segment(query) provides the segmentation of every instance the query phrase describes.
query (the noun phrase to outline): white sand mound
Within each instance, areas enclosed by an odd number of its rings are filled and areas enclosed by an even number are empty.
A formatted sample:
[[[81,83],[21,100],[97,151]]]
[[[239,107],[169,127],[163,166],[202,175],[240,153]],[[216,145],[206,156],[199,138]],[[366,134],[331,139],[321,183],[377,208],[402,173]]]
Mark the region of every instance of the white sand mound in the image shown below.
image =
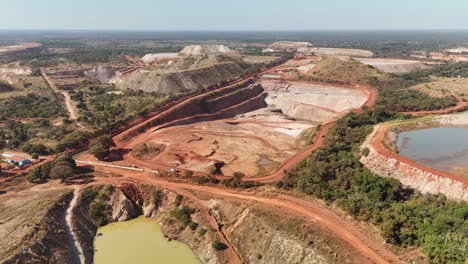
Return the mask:
[[[309,53],[313,53],[319,55],[339,56],[360,57],[371,57],[373,56],[373,52],[367,50],[355,49],[332,48],[331,48],[302,48],[297,51],[299,52],[308,54]]]
[[[464,53],[468,53],[468,48],[466,47],[459,47],[457,48],[444,50],[445,52],[450,53],[460,54]]]
[[[180,54],[188,56],[199,55],[217,54],[222,53],[233,53],[235,52],[228,47],[224,45],[191,45],[186,47],[179,52]]]
[[[178,53],[149,53],[151,54],[147,54],[141,58],[141,62],[142,61],[146,64],[152,63],[160,61],[170,60],[177,59],[178,57]]]
[[[90,70],[84,72],[84,75],[89,78],[100,81],[102,83],[111,83],[113,82],[116,75],[116,70],[111,67],[107,66],[98,66]]]
[[[276,41],[278,42],[274,42],[271,46],[272,48],[281,49],[297,49],[307,47],[311,47],[312,45],[311,43],[307,42],[302,42],[284,41]]]

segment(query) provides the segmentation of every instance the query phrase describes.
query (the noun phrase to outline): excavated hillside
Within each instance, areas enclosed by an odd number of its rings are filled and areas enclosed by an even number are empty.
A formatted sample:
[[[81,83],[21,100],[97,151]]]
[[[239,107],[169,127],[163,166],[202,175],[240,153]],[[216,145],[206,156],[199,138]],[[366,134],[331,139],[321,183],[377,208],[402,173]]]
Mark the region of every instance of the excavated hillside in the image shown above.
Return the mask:
[[[328,57],[318,63],[312,70],[305,74],[306,76],[315,77],[318,79],[339,81],[349,83],[365,84],[369,84],[373,80],[383,80],[388,77],[383,73],[377,69],[371,66],[363,64],[353,59],[343,59],[332,57]]]
[[[18,191],[13,190],[5,195],[0,196],[0,263],[70,263],[71,249],[68,247],[65,229],[64,217],[65,209],[72,197],[70,189],[51,190],[36,188],[36,190]],[[27,188],[32,186],[18,180],[14,180],[6,185],[1,186],[0,195],[3,191],[18,188]]]
[[[125,89],[142,90],[148,92],[156,92],[162,94],[179,93],[204,89],[217,85],[219,83],[240,78],[251,71],[253,67],[252,65],[241,61],[229,61],[225,63],[217,63],[210,66],[200,67],[201,63],[189,62],[193,59],[189,58],[179,64],[190,64],[190,66],[186,65],[179,65],[176,67],[171,67],[171,71],[149,70],[136,72],[121,81],[117,86],[121,89]],[[190,68],[187,70],[179,71],[174,71],[174,68],[178,70],[181,68]]]
[[[233,117],[240,114],[256,110],[267,106],[265,100],[264,88],[260,85],[253,85],[251,81],[220,90],[214,91],[196,99],[190,100],[179,107],[172,110],[147,123],[143,127],[137,128],[129,132],[124,138],[130,138],[149,128],[164,124],[161,128],[177,125],[186,124],[197,122]]]

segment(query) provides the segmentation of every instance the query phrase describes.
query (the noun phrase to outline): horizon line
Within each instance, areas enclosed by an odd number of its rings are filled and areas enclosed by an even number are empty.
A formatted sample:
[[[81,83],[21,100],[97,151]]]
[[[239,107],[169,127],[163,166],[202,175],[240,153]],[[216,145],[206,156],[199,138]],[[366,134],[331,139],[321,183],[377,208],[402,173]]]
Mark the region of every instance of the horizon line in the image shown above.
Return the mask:
[[[468,28],[415,28],[401,29],[397,28],[393,29],[363,29],[303,29],[148,29],[144,28],[140,29],[134,28],[127,29],[123,28],[0,28],[0,31],[132,31],[139,32],[143,31],[164,32],[301,32],[334,31],[340,32],[341,31],[345,32],[356,31],[460,31],[468,31]]]

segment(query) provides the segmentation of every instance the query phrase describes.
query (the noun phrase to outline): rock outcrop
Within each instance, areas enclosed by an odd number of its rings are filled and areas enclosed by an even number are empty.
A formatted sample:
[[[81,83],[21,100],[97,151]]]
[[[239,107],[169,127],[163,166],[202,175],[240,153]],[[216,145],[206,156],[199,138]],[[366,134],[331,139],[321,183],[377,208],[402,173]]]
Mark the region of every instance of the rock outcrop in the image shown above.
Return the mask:
[[[140,210],[135,203],[133,203],[130,199],[125,196],[123,192],[119,191],[116,191],[111,198],[112,210],[112,220],[115,221],[126,221],[134,218],[140,215]]]

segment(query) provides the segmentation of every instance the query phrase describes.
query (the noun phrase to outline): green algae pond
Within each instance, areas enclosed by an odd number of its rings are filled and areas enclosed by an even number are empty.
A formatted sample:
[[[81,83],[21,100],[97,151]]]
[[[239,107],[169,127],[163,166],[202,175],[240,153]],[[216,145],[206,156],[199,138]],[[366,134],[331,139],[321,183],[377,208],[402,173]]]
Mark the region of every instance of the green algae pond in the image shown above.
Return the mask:
[[[199,260],[189,247],[183,243],[176,241],[170,241],[164,237],[159,224],[156,220],[148,218],[142,217],[123,222],[112,223],[98,229],[98,234],[103,234],[96,237],[94,243],[95,250],[94,257],[94,263],[99,264],[126,264],[130,263],[147,264],[164,264],[168,263],[175,264],[200,264]]]
[[[433,128],[421,129],[403,132],[399,134],[396,143],[400,155],[432,168],[464,177],[468,177],[468,128],[444,127],[435,127]]]

